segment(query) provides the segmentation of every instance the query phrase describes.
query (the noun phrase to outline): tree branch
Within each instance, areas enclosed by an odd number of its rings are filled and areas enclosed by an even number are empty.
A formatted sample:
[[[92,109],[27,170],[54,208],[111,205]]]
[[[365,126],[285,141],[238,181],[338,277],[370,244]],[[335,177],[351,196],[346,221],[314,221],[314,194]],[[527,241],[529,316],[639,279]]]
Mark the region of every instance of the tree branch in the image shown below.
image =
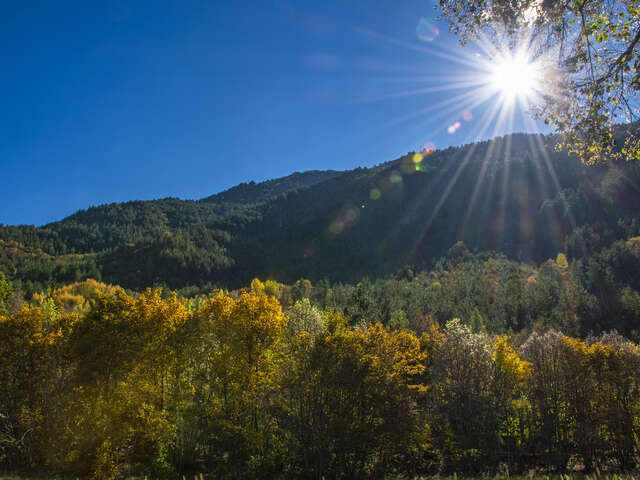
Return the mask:
[[[625,51],[619,55],[615,61],[611,65],[605,74],[598,78],[595,83],[599,84],[621,69],[624,63],[624,59],[631,55],[633,50],[640,40],[640,28],[639,28],[631,42]]]

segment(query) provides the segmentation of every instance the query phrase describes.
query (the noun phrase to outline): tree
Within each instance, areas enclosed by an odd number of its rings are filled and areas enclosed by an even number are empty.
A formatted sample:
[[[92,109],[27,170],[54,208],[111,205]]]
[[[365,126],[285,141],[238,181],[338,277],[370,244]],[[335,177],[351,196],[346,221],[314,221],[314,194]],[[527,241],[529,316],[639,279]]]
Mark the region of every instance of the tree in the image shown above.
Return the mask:
[[[462,325],[457,318],[447,323],[439,340],[436,334],[431,334],[436,346],[433,356],[433,380],[427,394],[428,409],[434,416],[430,423],[433,427],[434,443],[442,453],[443,469],[481,471],[483,465],[495,460],[502,450],[500,443],[500,428],[505,416],[505,410],[498,400],[507,405],[510,399],[498,398],[498,393],[507,389],[503,385],[510,383],[510,377],[518,377],[517,373],[510,374],[517,357],[503,340],[494,350],[490,337],[484,334],[473,334],[468,326]],[[500,386],[496,381],[500,377]]]
[[[419,340],[410,333],[390,331],[377,324],[363,329],[350,330],[345,328],[335,332],[328,331],[317,336],[312,344],[303,332],[293,356],[295,363],[286,370],[280,423],[288,429],[291,443],[288,450],[294,454],[295,463],[299,470],[295,472],[295,478],[386,478],[398,460],[420,441],[421,428],[414,398],[425,389],[419,382],[424,370],[425,353],[421,349]]]
[[[277,391],[276,378],[277,357],[276,350],[286,326],[286,319],[277,300],[266,295],[259,281],[254,281],[252,290],[241,293],[238,298],[233,298],[225,292],[219,292],[205,303],[195,314],[204,342],[199,375],[204,377],[205,381],[196,385],[195,395],[203,398],[201,414],[206,425],[203,432],[208,447],[210,460],[220,460],[219,465],[228,463],[231,468],[242,468],[250,462],[252,467],[256,467],[272,437],[273,423],[269,414],[271,401]],[[232,476],[237,477],[240,472],[234,471]]]
[[[523,356],[531,365],[532,373],[527,381],[528,398],[531,403],[533,414],[528,427],[530,437],[529,441],[532,454],[545,459],[548,465],[552,465],[561,470],[565,469],[571,455],[571,420],[567,411],[570,394],[567,384],[567,373],[563,368],[562,344],[565,338],[561,333],[551,330],[541,336],[534,332],[522,346]]]
[[[564,139],[557,147],[564,147],[587,163],[603,162],[608,158],[627,159],[640,158],[640,141],[636,134],[629,134],[621,148],[616,148],[616,124],[637,121],[639,114],[637,96],[640,89],[640,2],[636,0],[571,0],[564,2],[544,0],[438,0],[444,16],[450,21],[451,30],[460,37],[463,44],[479,38],[502,38],[509,49],[518,46],[532,53],[532,58],[544,65],[543,93],[542,101],[534,109],[537,116],[554,126]]]
[[[0,270],[0,315],[8,315],[10,302],[14,295],[14,291],[12,283],[6,279],[4,273]]]
[[[291,289],[291,294],[294,301],[300,300],[304,298],[309,298],[312,290],[312,286],[311,282],[307,279],[298,279],[294,285]]]
[[[569,265],[565,254],[563,253],[559,253],[556,259],[556,263],[559,267],[563,269],[567,269]]]
[[[49,458],[45,452],[53,444],[59,445],[63,442],[51,442],[51,438],[61,438],[50,434],[49,427],[60,419],[59,413],[65,403],[63,394],[68,390],[68,361],[64,346],[65,335],[77,320],[76,313],[50,319],[43,308],[26,304],[20,310],[5,317],[0,315],[0,397],[0,460],[5,468],[26,468],[50,466]]]
[[[325,330],[325,326],[322,314],[319,309],[311,304],[308,298],[301,299],[303,300],[298,300],[288,312],[289,316],[288,323],[288,327],[292,333],[297,334],[301,332],[305,332],[311,335],[317,335],[321,333]]]

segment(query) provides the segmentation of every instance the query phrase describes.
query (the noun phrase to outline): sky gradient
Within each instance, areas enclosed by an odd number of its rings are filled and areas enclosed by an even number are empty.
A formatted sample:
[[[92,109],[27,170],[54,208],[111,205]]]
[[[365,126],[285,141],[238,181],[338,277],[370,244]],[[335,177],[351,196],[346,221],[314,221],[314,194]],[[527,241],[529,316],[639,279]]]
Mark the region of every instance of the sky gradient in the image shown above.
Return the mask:
[[[4,62],[0,83],[3,98],[0,122],[0,223],[40,225],[63,218],[82,208],[105,203],[172,196],[188,199],[202,198],[247,180],[260,181],[310,169],[346,169],[382,163],[430,143],[440,148],[492,137],[495,130],[480,124],[483,113],[491,109],[491,100],[468,110],[453,100],[461,91],[442,89],[454,80],[478,74],[454,59],[473,53],[473,46],[462,49],[435,18],[437,13],[431,0],[279,1],[116,1],[13,2],[4,6],[0,24],[0,57]],[[496,133],[532,130],[518,118],[515,124]],[[449,134],[448,128],[458,121],[460,128]],[[454,109],[438,108],[445,101]]]

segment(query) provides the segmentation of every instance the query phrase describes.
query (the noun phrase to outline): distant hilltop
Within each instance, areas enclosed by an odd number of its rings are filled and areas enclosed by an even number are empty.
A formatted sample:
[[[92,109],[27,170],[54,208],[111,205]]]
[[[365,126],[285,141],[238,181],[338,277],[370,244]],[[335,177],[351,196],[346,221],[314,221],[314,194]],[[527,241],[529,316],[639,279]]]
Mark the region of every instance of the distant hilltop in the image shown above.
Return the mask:
[[[206,202],[249,204],[256,203],[260,203],[287,192],[301,188],[308,187],[335,177],[343,173],[343,172],[332,170],[311,170],[303,172],[295,172],[287,176],[258,183],[252,181],[248,183],[243,183],[216,194],[212,195],[201,200],[201,201]]]

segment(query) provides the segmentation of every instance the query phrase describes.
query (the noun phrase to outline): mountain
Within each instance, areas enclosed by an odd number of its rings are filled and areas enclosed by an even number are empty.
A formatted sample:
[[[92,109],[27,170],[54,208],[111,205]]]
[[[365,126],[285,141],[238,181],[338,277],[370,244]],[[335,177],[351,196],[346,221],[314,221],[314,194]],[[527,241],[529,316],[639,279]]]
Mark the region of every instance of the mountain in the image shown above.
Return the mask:
[[[496,251],[519,261],[539,263],[562,252],[579,259],[620,239],[640,234],[640,168],[637,162],[590,167],[553,149],[553,138],[536,135],[514,134],[492,140],[429,153],[425,156],[412,153],[372,168],[360,168],[344,172],[307,172],[256,184],[245,184],[199,201],[167,199],[106,205],[87,209],[45,227],[7,226],[0,229],[0,267],[27,291],[70,281],[88,275],[136,289],[159,283],[174,287],[217,285],[231,288],[244,285],[254,276],[292,282],[301,277],[348,282],[394,274],[406,267],[423,268],[432,266],[460,240],[472,251]]]
[[[135,201],[108,204],[81,210],[60,221],[51,223],[41,228],[30,226],[0,226],[0,238],[12,240],[42,249],[52,255],[69,253],[98,252],[117,247],[122,245],[160,237],[164,233],[187,229],[195,225],[218,220],[238,210],[242,210],[242,205],[254,205],[300,188],[304,188],[338,176],[343,172],[331,170],[322,171],[313,170],[306,172],[296,172],[288,176],[257,183],[253,182],[241,184],[219,193],[197,201],[169,198],[147,201]]]
[[[272,198],[291,191],[311,186],[335,177],[343,173],[343,172],[332,170],[312,170],[304,172],[296,172],[285,177],[270,180],[258,183],[252,181],[248,183],[242,183],[229,189],[201,200],[201,202],[220,203],[255,204],[264,202]]]

